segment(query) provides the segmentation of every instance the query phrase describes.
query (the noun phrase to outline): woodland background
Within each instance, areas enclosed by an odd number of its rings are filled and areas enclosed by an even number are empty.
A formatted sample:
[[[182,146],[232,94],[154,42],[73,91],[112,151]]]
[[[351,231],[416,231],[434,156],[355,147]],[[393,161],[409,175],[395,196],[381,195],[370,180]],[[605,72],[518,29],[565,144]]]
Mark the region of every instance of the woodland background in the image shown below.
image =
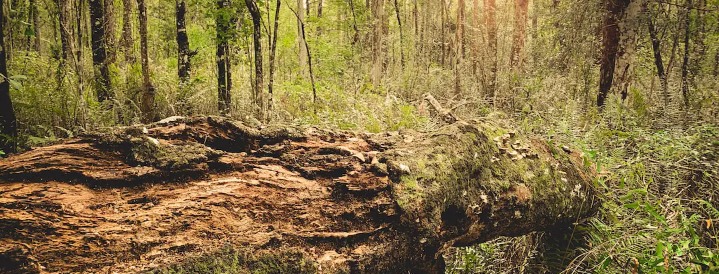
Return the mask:
[[[540,0],[275,0],[136,0],[2,0],[2,35],[0,103],[3,136],[1,155],[107,127],[155,121],[172,115],[228,115],[255,125],[270,123],[310,124],[339,129],[375,132],[390,130],[432,130],[439,126],[423,102],[423,94],[430,93],[461,118],[500,120],[522,132],[581,148],[588,160],[596,163],[603,203],[600,215],[582,223],[571,235],[571,246],[558,246],[552,235],[539,234],[503,239],[450,253],[453,263],[446,268],[449,273],[502,272],[684,272],[719,272],[717,189],[719,164],[719,0],[602,0],[580,1]]]

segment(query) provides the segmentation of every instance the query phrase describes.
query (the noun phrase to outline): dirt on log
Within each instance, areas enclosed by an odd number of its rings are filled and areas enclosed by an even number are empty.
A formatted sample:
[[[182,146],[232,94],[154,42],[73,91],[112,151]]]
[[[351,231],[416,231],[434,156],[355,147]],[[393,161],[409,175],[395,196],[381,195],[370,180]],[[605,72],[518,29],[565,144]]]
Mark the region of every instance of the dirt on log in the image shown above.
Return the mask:
[[[368,134],[322,130],[310,127],[281,127],[255,128],[221,117],[171,118],[149,125],[109,129],[104,132],[79,137],[0,160],[0,272],[79,272],[132,273],[156,270],[231,246],[252,256],[243,267],[252,272],[265,257],[300,265],[295,268],[322,273],[439,273],[444,272],[443,251],[454,246],[467,246],[502,236],[513,236],[573,223],[594,213],[597,207],[592,190],[594,175],[577,152],[538,140],[521,137],[485,121],[459,121],[431,133],[399,132]]]

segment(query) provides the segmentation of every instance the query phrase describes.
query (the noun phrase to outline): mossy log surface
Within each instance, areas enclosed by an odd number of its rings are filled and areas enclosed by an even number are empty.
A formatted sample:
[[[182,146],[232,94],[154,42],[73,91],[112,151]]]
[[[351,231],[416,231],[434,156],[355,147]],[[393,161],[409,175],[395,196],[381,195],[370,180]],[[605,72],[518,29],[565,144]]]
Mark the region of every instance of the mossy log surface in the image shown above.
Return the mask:
[[[564,147],[556,147],[540,140],[523,138],[486,122],[457,122],[430,133],[406,132],[367,134],[324,130],[310,127],[281,127],[255,128],[221,117],[171,118],[151,125],[116,128],[32,150],[0,161],[0,272],[74,272],[133,273],[159,269],[231,246],[252,254],[254,258],[290,254],[287,259],[319,273],[443,273],[442,252],[450,247],[471,245],[502,236],[512,236],[574,223],[594,213],[597,207],[592,190],[594,176],[578,153]],[[245,269],[256,272],[252,262]]]

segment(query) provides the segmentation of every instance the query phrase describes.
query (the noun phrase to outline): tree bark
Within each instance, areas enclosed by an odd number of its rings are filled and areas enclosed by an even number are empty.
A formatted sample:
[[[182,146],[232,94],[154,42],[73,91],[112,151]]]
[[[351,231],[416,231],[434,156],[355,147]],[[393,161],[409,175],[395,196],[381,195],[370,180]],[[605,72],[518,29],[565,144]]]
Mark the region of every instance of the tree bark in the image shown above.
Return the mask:
[[[394,5],[399,31],[399,38],[400,54],[401,60],[400,58],[402,70],[403,69],[404,69],[405,64],[404,43],[404,37],[402,24],[400,10],[398,2],[398,0],[394,0]]]
[[[307,51],[302,33],[301,24],[303,24],[304,19],[305,15],[305,0],[297,0],[297,34],[298,56],[298,66],[301,77],[306,77]]]
[[[105,34],[104,41],[107,53],[107,59],[108,65],[114,63],[116,59],[116,47],[117,41],[115,33],[116,33],[115,13],[114,8],[114,0],[104,0],[105,18],[104,20],[105,24]]]
[[[692,0],[686,0],[686,8],[684,21],[684,53],[682,67],[682,82],[681,86],[684,105],[686,111],[689,107],[689,77],[690,47],[691,25],[691,14],[693,5]]]
[[[644,9],[648,16],[648,24],[650,39],[651,40],[655,66],[657,70],[657,74],[660,80],[660,83],[663,100],[663,108],[665,112],[669,105],[669,100],[668,79],[667,74],[665,70],[664,63],[662,55],[661,46],[661,42],[658,36],[658,32],[654,23],[653,13],[648,9],[648,3],[644,2]]]
[[[267,108],[268,106],[268,111],[267,115],[269,121],[272,117],[273,105],[273,96],[275,65],[276,49],[277,43],[279,22],[279,18],[281,6],[281,0],[276,0],[275,14],[274,19],[274,26],[270,46],[269,62],[268,99]]]
[[[617,56],[621,35],[619,23],[623,15],[631,0],[605,0],[604,6],[605,10],[604,20],[602,28],[602,56],[600,62],[600,81],[599,90],[597,98],[597,106],[601,109],[604,107],[607,96],[612,87]]]
[[[592,172],[586,169],[578,152],[512,134],[493,135],[504,131],[488,124],[457,122],[428,133],[363,134],[291,127],[257,129],[221,117],[173,118],[150,125],[128,127],[74,139],[14,156],[0,162],[0,184],[3,228],[0,233],[0,254],[7,257],[13,246],[22,250],[17,258],[39,262],[16,267],[42,267],[49,272],[111,272],[118,269],[144,271],[197,257],[201,252],[220,248],[227,243],[259,260],[269,255],[293,269],[308,267],[323,273],[444,273],[443,252],[450,247],[470,246],[501,236],[516,236],[535,231],[568,227],[597,211]],[[281,270],[269,265],[263,272],[280,273],[308,273],[295,270]],[[237,262],[252,273],[254,260]],[[187,261],[186,268],[198,261]]]
[[[188,39],[185,19],[186,9],[186,0],[176,0],[176,39],[178,46],[178,76],[180,80],[180,87],[182,88],[189,82],[191,70],[191,52]]]
[[[93,66],[95,73],[95,88],[97,95],[98,101],[102,102],[111,98],[110,89],[111,91],[111,84],[107,58],[107,54],[104,41],[105,36],[104,13],[103,0],[89,0],[89,8],[90,8],[92,51],[93,59]]]
[[[31,13],[32,24],[34,35],[34,40],[33,38],[34,45],[33,47],[35,51],[40,52],[41,52],[41,32],[39,14],[39,9],[37,5],[37,0],[29,0],[29,4]]]
[[[85,82],[84,78],[85,74],[84,67],[84,54],[83,50],[84,46],[83,40],[83,27],[82,27],[84,23],[83,18],[83,12],[85,9],[85,0],[77,0],[76,4],[76,19],[77,43],[77,48],[76,52],[77,60],[75,69],[77,74],[78,80],[78,94],[83,95],[85,91],[84,90]]]
[[[10,94],[9,76],[7,68],[7,62],[5,42],[5,24],[0,23],[0,135],[0,149],[5,153],[12,153],[16,151],[17,124],[13,106]],[[0,19],[5,18],[4,11],[4,1],[0,1]]]
[[[229,59],[230,59],[229,43],[230,36],[229,32],[232,26],[231,19],[231,15],[229,10],[230,4],[230,0],[218,0],[217,5],[218,11],[216,19],[217,37],[217,49],[216,53],[218,72],[218,108],[220,113],[227,116],[231,110],[231,72]]]
[[[133,48],[134,46],[132,19],[131,19],[133,0],[123,0],[123,24],[122,37],[121,44],[124,49],[125,63],[134,63],[135,61]]]
[[[385,0],[372,0],[372,5],[371,9],[372,13],[372,28],[373,26],[372,35],[372,66],[371,77],[373,86],[376,88],[380,86],[382,77],[384,73],[385,53],[386,48],[385,43],[384,29],[385,21]]]
[[[485,11],[484,16],[484,24],[487,35],[487,56],[489,59],[489,79],[487,79],[486,98],[493,106],[495,104],[496,92],[498,63],[497,52],[497,37],[496,8],[496,0],[484,0],[484,7]]]
[[[72,8],[72,4],[70,1],[62,0],[57,0],[58,12],[59,19],[60,33],[62,52],[62,58],[64,62],[72,57],[74,52],[72,39],[73,35],[73,25],[70,20],[70,9]]]
[[[526,31],[528,8],[529,0],[515,0],[515,18],[513,34],[513,41],[511,53],[510,63],[511,67],[516,68],[521,66],[522,62],[522,57],[521,55],[524,48],[526,36]]]
[[[155,109],[154,105],[155,101],[155,89],[151,82],[148,51],[148,43],[147,8],[145,4],[145,0],[137,0],[139,17],[140,31],[141,55],[141,62],[143,78],[143,90],[141,106],[143,121],[147,123],[152,122],[155,118]]]
[[[253,24],[253,40],[255,71],[255,83],[253,93],[253,99],[257,117],[263,120],[268,120],[265,116],[266,112],[266,108],[264,94],[264,86],[263,81],[264,77],[263,68],[263,61],[261,33],[261,17],[259,9],[255,0],[245,0],[246,5],[250,13]]]

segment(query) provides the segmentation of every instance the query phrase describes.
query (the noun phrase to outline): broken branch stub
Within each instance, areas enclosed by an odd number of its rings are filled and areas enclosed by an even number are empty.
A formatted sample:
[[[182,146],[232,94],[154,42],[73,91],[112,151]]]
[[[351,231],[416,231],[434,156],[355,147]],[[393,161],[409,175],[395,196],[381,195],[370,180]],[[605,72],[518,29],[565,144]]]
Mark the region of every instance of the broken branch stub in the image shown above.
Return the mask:
[[[146,126],[119,128],[15,155],[0,161],[0,229],[0,259],[16,262],[16,269],[55,271],[103,271],[136,272],[185,261],[201,254],[217,251],[229,244],[252,254],[241,267],[252,270],[257,261],[286,254],[299,255],[317,272],[443,272],[442,251],[449,247],[473,245],[500,236],[514,236],[575,222],[596,211],[592,187],[593,173],[585,168],[579,155],[539,140],[523,138],[486,122],[456,122],[433,132],[365,134],[296,127],[255,128],[221,117],[177,118]]]

